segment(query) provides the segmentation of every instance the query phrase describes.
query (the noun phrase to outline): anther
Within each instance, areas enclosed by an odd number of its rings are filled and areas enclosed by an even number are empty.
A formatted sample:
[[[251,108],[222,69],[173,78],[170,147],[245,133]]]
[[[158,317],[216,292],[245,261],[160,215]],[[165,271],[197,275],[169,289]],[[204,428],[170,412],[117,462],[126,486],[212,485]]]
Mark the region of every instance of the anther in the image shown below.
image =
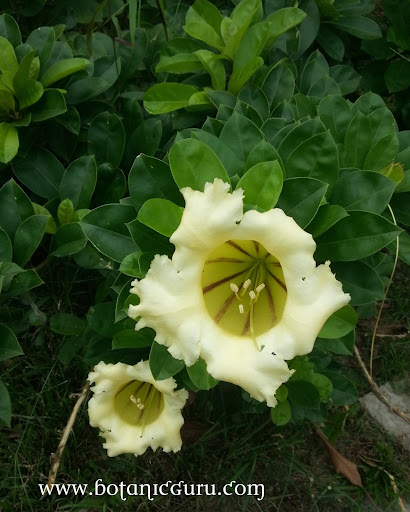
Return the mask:
[[[265,284],[264,283],[260,284],[258,287],[257,285],[256,291],[258,295],[265,287]]]
[[[234,294],[238,293],[239,289],[237,285],[234,283],[230,283],[230,287],[233,293],[236,293]]]
[[[248,279],[244,282],[243,287],[243,289],[245,290],[251,285],[251,281],[252,280]]]
[[[252,289],[249,293],[249,296],[251,300],[252,300],[256,299],[256,295],[254,291]]]
[[[137,401],[134,395],[131,394],[130,397],[130,401],[135,404],[137,405]]]
[[[239,304],[239,313],[242,314],[244,313],[244,308],[243,304]]]

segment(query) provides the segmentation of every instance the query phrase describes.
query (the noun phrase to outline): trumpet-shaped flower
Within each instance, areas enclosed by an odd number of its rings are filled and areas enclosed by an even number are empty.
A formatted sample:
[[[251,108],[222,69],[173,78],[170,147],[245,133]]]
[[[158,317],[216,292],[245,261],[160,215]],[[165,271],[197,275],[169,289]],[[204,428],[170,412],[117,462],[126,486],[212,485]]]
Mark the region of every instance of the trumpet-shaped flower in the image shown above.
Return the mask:
[[[142,361],[134,366],[127,365],[122,363],[112,364],[99,363],[89,375],[88,380],[95,385],[91,388],[94,393],[88,404],[88,410],[91,425],[99,428],[106,441],[103,445],[109,456],[114,456],[124,453],[143,454],[149,446],[154,450],[161,446],[165,452],[179,451],[182,445],[180,430],[184,422],[181,411],[188,397],[188,392],[184,389],[175,392],[176,382],[171,378],[157,382],[151,374],[148,361]]]
[[[200,356],[206,361],[208,371],[214,378],[239,385],[259,401],[266,400],[269,407],[276,404],[275,391],[291,374],[285,360],[309,353],[321,328],[330,315],[349,302],[350,298],[330,270],[329,263],[317,266],[313,257],[316,245],[312,237],[280,209],[272,209],[263,213],[252,210],[243,213],[243,191],[239,189],[230,194],[228,184],[216,178],[213,183],[206,183],[203,193],[186,187],[182,189],[186,204],[180,225],[169,240],[176,246],[172,261],[166,256],[156,255],[145,278],[133,282],[131,291],[139,296],[140,304],[129,308],[129,315],[134,319],[140,317],[136,330],[148,326],[156,331],[156,341],[166,346],[171,354],[191,366]]]

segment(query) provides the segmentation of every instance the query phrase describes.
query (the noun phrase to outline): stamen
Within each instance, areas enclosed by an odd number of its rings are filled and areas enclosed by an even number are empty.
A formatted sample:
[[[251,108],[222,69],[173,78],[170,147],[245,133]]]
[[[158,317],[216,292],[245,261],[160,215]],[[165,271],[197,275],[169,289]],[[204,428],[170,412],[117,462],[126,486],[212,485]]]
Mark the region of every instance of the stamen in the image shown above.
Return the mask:
[[[252,289],[249,293],[249,296],[251,300],[252,300],[256,299],[256,295],[254,291]]]
[[[243,289],[245,290],[251,285],[251,281],[252,280],[248,279],[244,282],[243,287]]]
[[[256,291],[258,295],[265,287],[265,284],[263,283],[261,283],[258,287],[257,285]]]
[[[130,401],[136,405],[137,403],[137,401],[134,395],[131,394],[130,397]]]
[[[244,314],[244,308],[243,304],[239,304],[239,312],[240,314]]]
[[[234,283],[230,283],[230,287],[233,293],[236,293],[234,294],[238,293],[239,289],[237,285]]]

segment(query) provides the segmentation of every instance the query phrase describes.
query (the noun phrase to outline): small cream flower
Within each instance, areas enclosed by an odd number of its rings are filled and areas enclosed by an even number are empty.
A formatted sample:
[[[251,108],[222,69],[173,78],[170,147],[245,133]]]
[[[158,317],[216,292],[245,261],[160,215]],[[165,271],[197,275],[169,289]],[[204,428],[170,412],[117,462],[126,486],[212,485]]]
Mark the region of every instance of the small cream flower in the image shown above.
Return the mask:
[[[151,374],[148,361],[142,361],[134,366],[127,365],[122,363],[112,364],[99,363],[89,375],[88,381],[96,384],[91,388],[94,393],[88,404],[88,410],[91,425],[99,428],[106,441],[103,445],[109,456],[114,456],[124,453],[143,454],[149,446],[154,450],[161,446],[165,452],[179,451],[182,445],[180,430],[184,422],[181,411],[188,397],[188,392],[184,389],[175,392],[176,382],[171,378],[157,382]]]
[[[216,178],[213,183],[207,183],[203,193],[186,187],[182,189],[186,204],[180,225],[169,240],[176,246],[172,261],[166,256],[156,255],[145,278],[133,282],[131,291],[140,297],[140,305],[129,307],[129,315],[133,318],[141,317],[135,328],[152,327],[156,332],[156,341],[168,347],[169,352],[190,366],[201,356],[206,361],[208,371],[214,378],[239,385],[259,401],[266,400],[269,407],[276,404],[275,391],[291,374],[285,360],[310,352],[321,328],[330,315],[349,302],[350,296],[343,292],[341,283],[336,280],[327,263],[317,267],[313,255],[316,245],[312,237],[280,209],[272,209],[263,213],[253,210],[243,213],[243,191],[239,189],[230,194],[228,184]]]

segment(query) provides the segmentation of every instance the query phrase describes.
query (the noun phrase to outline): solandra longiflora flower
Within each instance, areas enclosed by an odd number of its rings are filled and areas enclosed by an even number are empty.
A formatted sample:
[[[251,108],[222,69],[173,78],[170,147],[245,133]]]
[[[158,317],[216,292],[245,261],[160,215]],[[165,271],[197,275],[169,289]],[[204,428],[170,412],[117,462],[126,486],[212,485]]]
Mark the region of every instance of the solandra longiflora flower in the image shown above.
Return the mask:
[[[137,306],[130,305],[128,314],[135,319],[140,318],[136,325],[137,330],[147,326],[156,331],[155,341],[166,346],[173,357],[184,360],[189,367],[200,357],[205,360],[209,374],[217,379],[238,385],[259,401],[266,401],[268,406],[276,405],[275,392],[292,374],[285,361],[310,352],[321,328],[330,315],[349,302],[350,296],[343,292],[341,283],[337,281],[327,262],[317,266],[313,256],[316,245],[311,235],[303,230],[293,219],[277,208],[262,213],[254,210],[243,213],[243,191],[238,189],[231,193],[229,185],[218,178],[206,184],[203,192],[186,187],[181,189],[186,205],[180,224],[169,240],[176,246],[171,260],[165,255],[156,255],[145,278],[133,281],[131,292],[139,296],[141,302]]]

